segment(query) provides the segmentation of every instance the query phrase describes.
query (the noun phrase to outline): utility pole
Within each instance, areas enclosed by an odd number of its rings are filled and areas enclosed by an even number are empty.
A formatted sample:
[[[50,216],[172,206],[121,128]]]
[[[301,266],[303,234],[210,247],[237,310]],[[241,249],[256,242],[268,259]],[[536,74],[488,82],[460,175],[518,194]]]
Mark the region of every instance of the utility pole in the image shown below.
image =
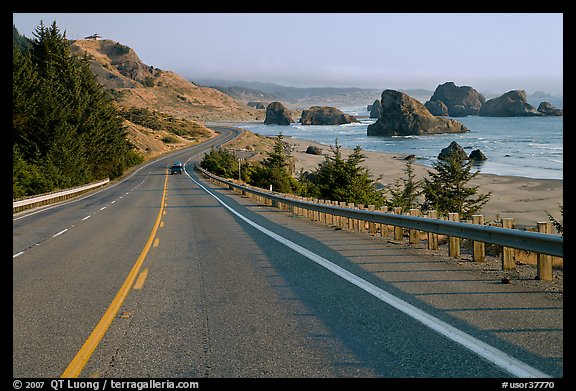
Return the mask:
[[[239,170],[238,178],[240,182],[241,180],[241,160],[243,159],[239,158],[238,161],[238,172]]]

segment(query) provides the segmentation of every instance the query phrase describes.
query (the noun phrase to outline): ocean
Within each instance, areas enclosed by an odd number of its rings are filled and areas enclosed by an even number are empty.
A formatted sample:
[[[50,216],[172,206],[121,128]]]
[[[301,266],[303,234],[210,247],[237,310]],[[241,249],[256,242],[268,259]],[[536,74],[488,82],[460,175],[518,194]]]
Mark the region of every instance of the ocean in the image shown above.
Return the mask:
[[[454,141],[464,148],[467,154],[476,149],[480,149],[488,159],[474,166],[474,171],[478,169],[482,173],[509,176],[549,179],[563,179],[563,117],[487,117],[473,116],[453,118],[466,126],[471,131],[460,134],[442,134],[404,137],[385,137],[367,136],[367,126],[376,120],[370,118],[366,107],[351,106],[338,108],[344,112],[356,116],[361,123],[338,125],[302,125],[296,122],[288,126],[268,125],[261,123],[243,123],[237,125],[254,133],[269,136],[283,135],[299,139],[314,141],[326,145],[334,145],[336,138],[341,146],[348,148],[360,146],[362,150],[416,155],[416,163],[431,167],[436,161],[440,151]]]

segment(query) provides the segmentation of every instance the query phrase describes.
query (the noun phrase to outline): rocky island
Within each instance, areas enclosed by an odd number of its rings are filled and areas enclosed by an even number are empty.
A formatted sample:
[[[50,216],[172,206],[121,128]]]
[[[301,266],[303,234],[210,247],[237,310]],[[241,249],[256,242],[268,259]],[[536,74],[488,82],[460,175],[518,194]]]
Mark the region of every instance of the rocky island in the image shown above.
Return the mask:
[[[486,100],[483,95],[470,86],[456,86],[454,82],[447,82],[438,86],[429,101],[424,104],[433,115],[439,116],[462,117],[470,115],[478,115],[480,109]]]
[[[270,124],[281,125],[290,125],[290,123],[294,122],[292,118],[288,109],[280,102],[275,101],[270,103],[266,108],[266,116],[263,124],[272,125]]]
[[[527,96],[525,90],[513,90],[504,94],[499,97],[488,100],[483,104],[479,111],[480,116],[498,117],[543,116],[544,114],[540,112],[533,106],[527,102]]]
[[[374,124],[368,125],[367,130],[367,136],[401,136],[444,133],[463,133],[470,130],[458,121],[452,119],[434,116],[429,111],[421,102],[401,92],[388,89],[383,92],[381,96],[381,115]]]
[[[303,125],[337,125],[360,122],[353,116],[345,113],[335,107],[323,106],[313,106],[308,109],[302,111],[300,122]]]

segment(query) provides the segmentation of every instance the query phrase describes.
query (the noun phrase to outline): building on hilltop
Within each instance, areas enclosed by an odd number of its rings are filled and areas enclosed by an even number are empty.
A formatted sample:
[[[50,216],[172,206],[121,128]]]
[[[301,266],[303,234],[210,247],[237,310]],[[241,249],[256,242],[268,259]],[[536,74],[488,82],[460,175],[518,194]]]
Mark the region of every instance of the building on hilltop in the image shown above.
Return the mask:
[[[100,40],[101,38],[102,37],[98,34],[95,34],[88,36],[83,39],[85,39]]]

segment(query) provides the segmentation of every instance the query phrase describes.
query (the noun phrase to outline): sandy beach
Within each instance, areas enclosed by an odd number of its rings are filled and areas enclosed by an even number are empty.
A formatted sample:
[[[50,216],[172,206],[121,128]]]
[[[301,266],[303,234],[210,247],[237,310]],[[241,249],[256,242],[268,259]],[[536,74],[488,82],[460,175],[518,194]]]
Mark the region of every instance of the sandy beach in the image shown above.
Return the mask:
[[[532,226],[541,221],[549,221],[547,212],[562,223],[562,215],[559,205],[563,205],[563,180],[551,179],[537,179],[487,174],[479,174],[469,185],[479,186],[479,193],[492,192],[489,202],[483,206],[481,213],[485,216],[485,221],[490,221],[505,217],[515,218],[515,223],[522,226]],[[394,185],[397,178],[406,178],[406,155],[401,155],[379,152],[363,151],[367,158],[364,163],[375,178],[381,177],[380,182],[385,185]],[[305,140],[298,140],[286,137],[286,139],[293,147],[292,153],[296,161],[296,170],[313,170],[318,164],[324,160],[324,156],[312,155],[305,152],[308,145],[315,145],[323,149],[323,153],[331,153],[329,146],[325,146]],[[421,165],[416,160],[413,165],[415,175],[417,180],[427,177],[432,168]],[[343,155],[347,156],[350,151],[343,148]]]
[[[484,205],[480,213],[484,215],[486,222],[497,220],[504,217],[513,218],[517,227],[535,226],[538,221],[549,221],[548,213],[563,225],[563,217],[560,207],[563,203],[563,180],[553,179],[537,179],[481,173],[467,185],[479,186],[479,193],[492,192],[489,202]],[[367,157],[363,165],[369,169],[374,178],[380,177],[379,182],[385,185],[394,185],[396,178],[406,178],[406,155],[368,151],[362,150]],[[331,154],[330,146],[320,144],[310,141],[292,138],[285,136],[284,140],[292,146],[292,155],[295,159],[296,173],[302,168],[306,171],[312,171],[325,159],[323,155],[314,155],[306,153],[307,147],[313,145],[322,149],[323,154]],[[228,146],[234,148],[248,148],[254,150],[259,150],[258,137],[248,132],[243,136]],[[417,159],[413,165],[416,180],[427,177],[432,168],[419,164]],[[343,156],[347,156],[350,150],[342,148]]]

